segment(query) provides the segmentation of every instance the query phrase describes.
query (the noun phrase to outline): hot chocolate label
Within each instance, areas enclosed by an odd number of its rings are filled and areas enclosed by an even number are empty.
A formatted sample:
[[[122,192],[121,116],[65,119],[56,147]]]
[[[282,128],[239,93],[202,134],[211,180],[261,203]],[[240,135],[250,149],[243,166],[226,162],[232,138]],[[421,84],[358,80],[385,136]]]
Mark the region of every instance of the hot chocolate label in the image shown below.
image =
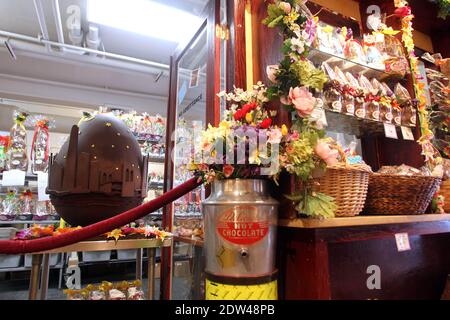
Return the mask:
[[[252,206],[236,206],[222,212],[218,218],[217,231],[220,237],[229,242],[238,245],[251,245],[261,240],[268,235],[269,227],[269,220],[263,218],[259,218],[257,208]]]

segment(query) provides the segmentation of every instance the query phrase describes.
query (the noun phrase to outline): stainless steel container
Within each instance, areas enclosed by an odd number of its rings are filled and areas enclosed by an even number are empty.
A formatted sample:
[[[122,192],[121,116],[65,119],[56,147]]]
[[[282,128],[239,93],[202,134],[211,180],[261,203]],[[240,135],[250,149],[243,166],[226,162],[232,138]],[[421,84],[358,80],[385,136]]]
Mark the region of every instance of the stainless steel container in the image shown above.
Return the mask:
[[[211,195],[203,204],[205,236],[204,246],[206,257],[206,273],[213,276],[237,278],[252,278],[265,277],[274,274],[275,268],[275,252],[277,221],[277,212],[278,202],[269,195],[267,180],[259,179],[231,179],[227,180],[218,180],[213,182]]]

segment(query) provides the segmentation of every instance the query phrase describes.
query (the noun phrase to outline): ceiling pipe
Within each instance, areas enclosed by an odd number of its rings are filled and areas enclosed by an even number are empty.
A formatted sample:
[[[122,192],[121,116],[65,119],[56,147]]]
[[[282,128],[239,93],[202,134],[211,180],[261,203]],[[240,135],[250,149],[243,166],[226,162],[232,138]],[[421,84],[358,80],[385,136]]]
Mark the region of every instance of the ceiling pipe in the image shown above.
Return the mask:
[[[55,20],[56,31],[57,31],[58,42],[63,44],[65,43],[64,39],[64,35],[61,17],[60,11],[59,2],[58,0],[53,0],[52,3],[53,12]],[[64,51],[64,49],[62,46],[62,51]]]
[[[86,48],[79,47],[67,44],[60,43],[48,40],[36,38],[28,36],[15,33],[0,30],[0,36],[8,38],[15,39],[35,43],[47,45],[68,49],[85,53],[92,53],[101,56],[107,57],[113,59],[131,62],[156,68],[164,70],[169,70],[170,66],[165,64],[131,57],[97,50]]]
[[[41,0],[33,0],[34,5],[36,12],[39,25],[41,32],[41,34],[44,40],[49,40],[49,35],[45,19],[45,16]],[[52,51],[51,50],[50,46],[47,44],[45,45],[48,51]]]

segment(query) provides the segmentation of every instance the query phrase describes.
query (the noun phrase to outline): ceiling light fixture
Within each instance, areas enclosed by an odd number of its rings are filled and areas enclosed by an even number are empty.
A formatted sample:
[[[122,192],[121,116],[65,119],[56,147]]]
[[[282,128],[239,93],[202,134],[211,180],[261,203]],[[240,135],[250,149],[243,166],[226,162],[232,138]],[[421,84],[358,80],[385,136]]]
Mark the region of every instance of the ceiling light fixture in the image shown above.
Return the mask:
[[[145,35],[178,43],[182,43],[188,41],[199,27],[202,22],[200,18],[187,12],[149,0],[88,0],[87,7],[87,19],[91,22]]]

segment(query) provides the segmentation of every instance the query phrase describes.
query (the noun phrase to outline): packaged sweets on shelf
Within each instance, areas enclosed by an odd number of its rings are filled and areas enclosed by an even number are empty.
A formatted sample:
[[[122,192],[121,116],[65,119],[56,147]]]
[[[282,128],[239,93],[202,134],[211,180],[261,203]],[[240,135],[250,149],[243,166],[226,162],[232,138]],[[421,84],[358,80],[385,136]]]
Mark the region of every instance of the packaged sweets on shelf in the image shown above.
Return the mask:
[[[365,54],[361,45],[357,40],[353,39],[352,29],[349,28],[347,32],[346,42],[344,50],[344,54],[346,59],[362,64],[366,64],[366,58]]]
[[[35,211],[35,203],[33,199],[33,195],[31,191],[27,189],[22,191],[19,197],[19,211],[18,218],[21,220],[31,220]]]
[[[127,298],[128,282],[124,281],[120,283],[116,283],[111,286],[108,292],[109,300],[127,300]]]
[[[381,70],[385,70],[384,60],[382,54],[376,45],[376,36],[372,34],[365,34],[363,44],[364,44],[363,48],[366,56],[367,64],[369,66],[373,68]]]
[[[14,124],[10,132],[10,140],[8,150],[7,159],[7,169],[10,170],[19,169],[17,170],[27,171],[28,165],[27,148],[26,135],[26,131],[24,123],[28,116],[28,114],[24,112],[15,112],[14,119]]]
[[[67,296],[67,300],[87,300],[88,298],[88,293],[86,289],[77,290],[73,289],[67,289],[63,291],[66,296]]]
[[[0,220],[5,221],[7,221],[14,220],[17,214],[19,214],[20,210],[20,205],[17,196],[16,192],[14,190],[10,190],[6,195],[2,201],[2,209],[0,213]]]
[[[0,136],[0,173],[6,170],[7,164],[7,151],[9,143],[9,136]]]
[[[93,285],[91,284],[86,287],[87,293],[88,291],[88,296],[87,300],[96,300],[94,301],[106,300],[106,292],[103,286],[104,285]]]
[[[363,75],[362,74],[359,78],[359,82],[365,93],[366,109],[367,115],[367,119],[369,119],[375,121],[380,121],[380,115],[379,96],[377,96],[377,90],[373,88],[373,87],[369,80]]]
[[[50,144],[49,139],[49,132],[50,120],[44,117],[40,116],[34,119],[35,128],[32,140],[31,153],[30,152],[31,166],[32,171],[35,175],[38,172],[47,172],[49,159],[49,148]]]
[[[342,73],[341,69],[336,66],[334,70],[334,71],[336,75],[337,79],[341,85],[342,91],[342,111],[340,112],[350,115],[354,115],[355,109],[354,89],[343,72]]]
[[[324,52],[335,54],[335,50],[333,46],[333,34],[334,28],[321,22],[319,22],[317,29],[317,43],[318,49]]]
[[[403,87],[400,83],[397,83],[394,90],[396,98],[399,103],[400,107],[402,111],[401,125],[406,126],[415,127],[417,118],[417,112],[415,107],[411,99],[411,97],[407,89]]]
[[[352,74],[346,71],[345,75],[349,83],[353,90],[352,95],[353,93],[354,99],[354,113],[357,118],[363,119],[367,116],[366,115],[365,95],[363,90],[360,86],[358,82]]]
[[[141,281],[139,280],[137,280],[130,283],[129,282],[129,286],[127,290],[127,300],[144,300],[144,292],[141,287],[142,287]]]
[[[372,79],[372,84],[373,88],[378,90],[378,95],[380,98],[379,109],[380,107],[380,121],[387,123],[392,123],[393,118],[391,102],[389,97],[384,86],[376,79]]]
[[[342,87],[335,73],[329,65],[325,62],[322,66],[325,71],[328,75],[330,79],[324,86],[324,99],[325,107],[330,110],[337,112],[342,112]]]

